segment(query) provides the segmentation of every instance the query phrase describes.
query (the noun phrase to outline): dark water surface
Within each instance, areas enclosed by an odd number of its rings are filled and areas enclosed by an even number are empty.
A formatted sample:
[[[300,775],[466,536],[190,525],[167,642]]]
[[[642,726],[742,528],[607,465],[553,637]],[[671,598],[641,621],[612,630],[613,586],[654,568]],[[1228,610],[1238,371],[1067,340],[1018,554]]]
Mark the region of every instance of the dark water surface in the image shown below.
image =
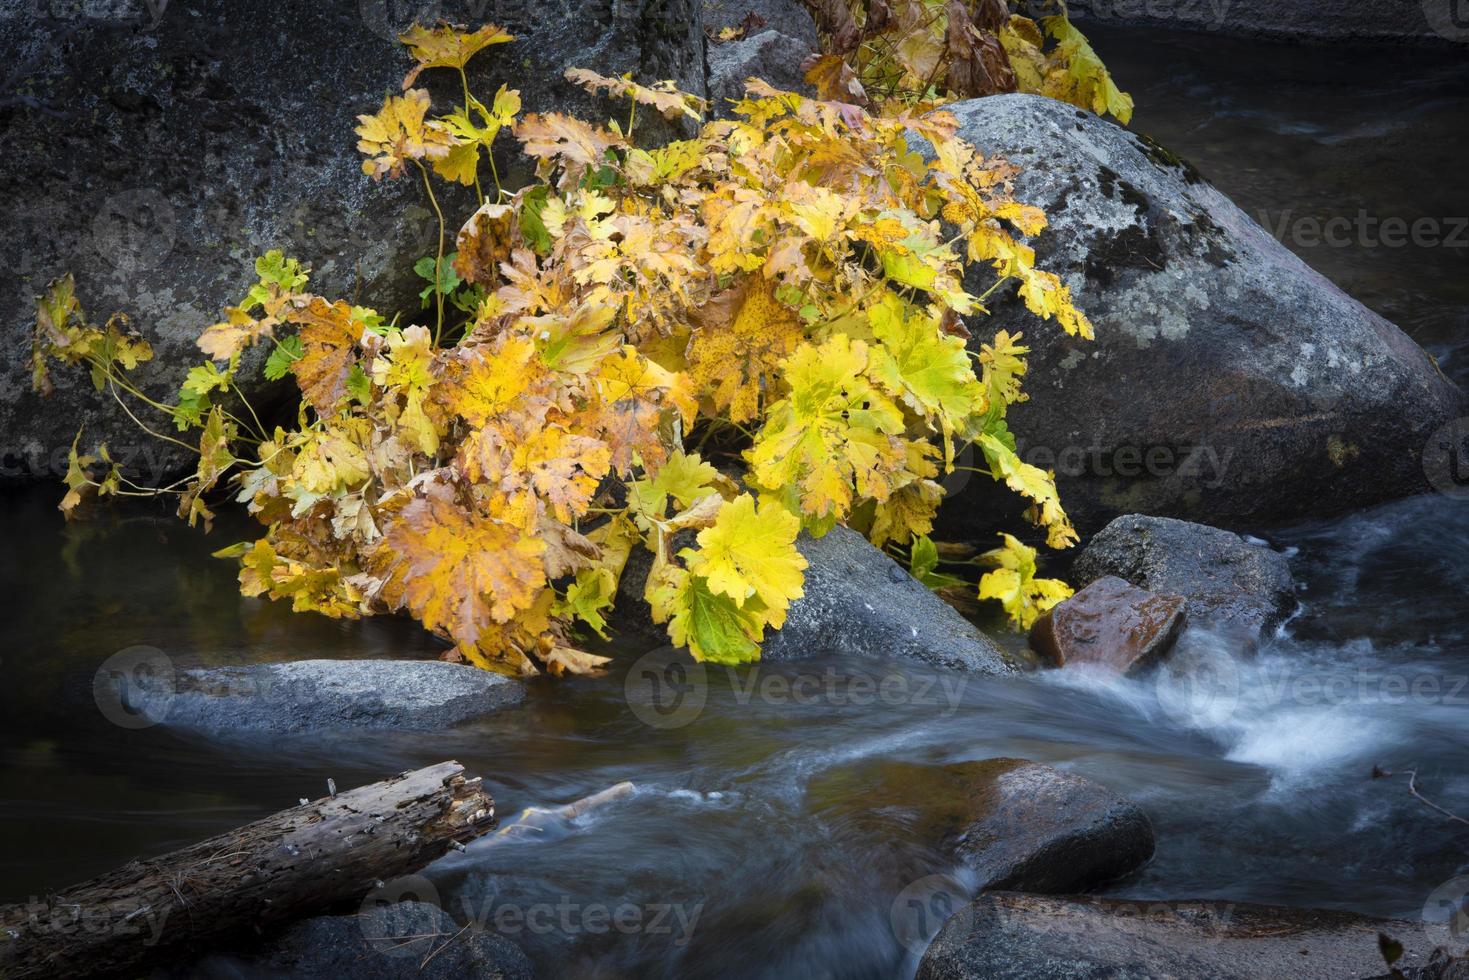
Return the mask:
[[[1137,799],[1157,826],[1157,858],[1110,892],[1137,898],[1208,898],[1318,906],[1418,919],[1432,890],[1468,869],[1469,835],[1410,798],[1402,781],[1370,780],[1372,766],[1419,767],[1421,788],[1446,808],[1469,812],[1469,504],[1431,496],[1328,523],[1260,532],[1291,553],[1307,607],[1256,660],[1242,661],[1197,635],[1189,646],[1215,684],[1186,692],[1157,684],[1046,677],[996,681],[831,658],[688,678],[704,707],[660,714],[660,672],[625,665],[611,677],[533,686],[525,707],[450,733],[220,744],[110,724],[91,703],[91,675],[110,654],[142,643],[183,661],[234,662],[315,657],[400,657],[434,653],[437,644],[406,621],[331,622],[237,595],[232,567],[207,554],[247,532],[240,523],[204,538],[161,511],[131,507],[95,524],[64,526],[49,491],[0,494],[0,901],[19,900],[323,794],[328,776],[344,788],[452,757],[486,777],[502,813],[572,801],[627,779],[639,786],[634,797],[530,837],[494,837],[436,864],[427,875],[451,915],[482,920],[525,947],[547,976],[904,976],[934,923],[915,918],[909,899],[966,883],[909,828],[895,827],[889,840],[853,836],[832,813],[862,794],[841,768],[878,756],[934,763],[1015,755],[1067,768]],[[1406,50],[1330,51],[1096,30],[1097,46],[1140,104],[1136,125],[1190,159],[1251,212],[1448,219],[1469,212],[1462,179],[1469,91],[1466,59]],[[1464,376],[1459,349],[1469,335],[1468,249],[1294,245],[1310,262],[1402,326]]]

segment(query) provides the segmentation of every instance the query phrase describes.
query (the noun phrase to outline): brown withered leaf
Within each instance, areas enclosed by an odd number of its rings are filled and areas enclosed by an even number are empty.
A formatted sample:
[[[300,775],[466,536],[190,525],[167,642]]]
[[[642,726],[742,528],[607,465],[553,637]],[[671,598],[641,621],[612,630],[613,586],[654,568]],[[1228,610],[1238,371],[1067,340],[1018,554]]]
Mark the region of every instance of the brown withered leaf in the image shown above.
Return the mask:
[[[805,80],[812,85],[823,100],[835,101],[865,106],[871,104],[867,93],[850,65],[837,54],[812,55],[801,64]]]
[[[485,202],[463,225],[456,238],[457,257],[453,268],[465,281],[483,285],[490,285],[499,281],[499,266],[510,259],[512,251],[520,242],[519,226],[516,209],[510,205]]]
[[[545,543],[511,526],[482,516],[461,506],[448,486],[431,485],[424,496],[413,499],[386,526],[382,538],[367,560],[371,571],[384,580],[378,597],[394,608],[406,608],[429,629],[445,632],[466,649],[474,648],[483,633],[531,608],[547,584],[542,559]]]
[[[844,55],[855,49],[862,40],[862,31],[857,24],[848,5],[846,0],[812,0],[808,5],[821,31],[830,37],[829,51],[837,55]]]
[[[330,303],[322,297],[314,297],[289,315],[290,320],[301,325],[302,356],[294,362],[293,371],[304,397],[321,416],[330,415],[347,393],[347,380],[356,358],[356,344],[362,332],[359,325],[353,320],[351,306],[345,301]]]
[[[945,46],[949,62],[946,85],[957,98],[980,97],[1017,91],[1018,84],[1004,49],[994,34],[977,28],[970,19],[967,9],[960,0],[949,0],[947,7],[948,22]]]

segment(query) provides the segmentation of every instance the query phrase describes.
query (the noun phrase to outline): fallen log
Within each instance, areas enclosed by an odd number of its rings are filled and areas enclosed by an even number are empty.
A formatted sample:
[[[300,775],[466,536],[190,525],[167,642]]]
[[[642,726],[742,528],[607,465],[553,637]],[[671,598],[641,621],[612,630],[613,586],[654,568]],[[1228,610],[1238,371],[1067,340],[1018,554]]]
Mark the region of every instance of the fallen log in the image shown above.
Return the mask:
[[[410,873],[494,827],[494,804],[477,777],[467,777],[459,763],[450,761],[294,807],[238,829],[155,859],[141,860],[43,899],[0,907],[0,976],[8,980],[124,973],[172,955],[207,950],[209,943],[237,930],[262,927],[315,913],[345,901],[359,899],[384,880]]]

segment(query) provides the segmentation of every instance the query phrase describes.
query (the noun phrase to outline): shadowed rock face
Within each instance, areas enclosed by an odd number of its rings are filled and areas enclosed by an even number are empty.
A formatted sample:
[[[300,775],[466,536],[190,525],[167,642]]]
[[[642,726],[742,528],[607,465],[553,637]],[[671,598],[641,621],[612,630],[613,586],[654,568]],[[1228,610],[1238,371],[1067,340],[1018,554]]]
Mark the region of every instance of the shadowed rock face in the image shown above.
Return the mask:
[[[1469,19],[1461,13],[1456,17],[1452,0],[1402,0],[1393,3],[1380,0],[1179,0],[1168,4],[1146,3],[1139,0],[1072,0],[1069,7],[1083,31],[1095,23],[1153,25],[1172,29],[1321,43],[1361,41],[1374,41],[1442,45],[1469,40]],[[1032,6],[1040,6],[1045,0],[1032,0]]]
[[[992,305],[993,316],[972,321],[977,346],[999,329],[1021,330],[1033,352],[1025,385],[1031,400],[1010,409],[1009,424],[1027,461],[1057,472],[1063,502],[1084,534],[1122,513],[1149,513],[1226,524],[1328,514],[1427,489],[1421,456],[1433,433],[1460,413],[1461,394],[1409,338],[1304,264],[1189,167],[1163,149],[1087,112],[1041,97],[1011,95],[958,103],[959,133],[986,154],[1003,156],[1023,169],[1015,183],[1016,198],[1044,209],[1051,226],[1034,241],[1039,266],[1059,273],[1096,327],[1096,341],[1076,340],[1027,313],[1008,287]],[[976,479],[945,508],[952,529],[981,535],[1017,509]],[[980,268],[966,282],[972,293],[988,288],[994,274]]]
[[[1031,630],[1031,647],[1052,667],[1090,666],[1126,674],[1140,673],[1167,656],[1183,627],[1185,600],[1179,596],[1158,595],[1133,586],[1122,579],[1106,575],[1041,616]]]
[[[1304,980],[1380,977],[1388,973],[1378,949],[1379,931],[1402,941],[1409,951],[1400,966],[1410,969],[1427,962],[1431,949],[1422,924],[1375,919],[1343,912],[1246,905],[1226,902],[1111,900],[990,893],[950,917],[924,956],[917,973],[918,980],[1088,980],[1103,978],[1187,977],[1191,980],[1249,980],[1266,977],[1289,977]]]
[[[212,956],[193,966],[186,975],[205,980],[238,980],[243,976],[267,976],[289,980],[315,980],[326,977],[353,977],[362,980],[390,980],[410,976],[427,980],[454,980],[471,977],[487,980],[529,980],[535,974],[528,959],[513,942],[486,929],[464,929],[437,905],[422,901],[377,904],[357,915],[323,916],[299,922],[266,938],[257,950],[241,956]],[[409,878],[399,882],[423,881]]]
[[[145,438],[79,373],[54,372],[57,392],[45,401],[30,392],[29,339],[36,297],[53,277],[72,270],[84,310],[98,320],[124,310],[155,349],[155,361],[139,372],[151,394],[172,397],[187,365],[203,358],[193,344],[199,332],[245,294],[257,255],[276,247],[312,266],[314,289],[390,312],[419,310],[413,261],[436,248],[437,226],[417,176],[378,184],[363,175],[354,132],[357,114],[376,112],[386,93],[398,93],[411,60],[393,37],[413,21],[500,19],[519,41],[486,49],[469,64],[471,86],[486,98],[502,83],[521,90],[526,112],[564,111],[600,121],[627,108],[574,88],[560,76],[570,66],[677,81],[688,91],[704,94],[703,26],[697,0],[557,0],[486,5],[389,3],[385,0],[198,0],[165,4],[11,4],[0,15],[0,45],[17,77],[0,104],[0,134],[6,146],[0,191],[11,203],[0,218],[0,259],[9,273],[0,292],[0,318],[6,339],[0,370],[0,481],[59,478],[65,471],[65,450],[84,423],[87,443],[104,440],[151,483],[189,455]],[[428,71],[419,80],[446,112],[462,95],[454,72]],[[500,173],[512,187],[529,173],[508,131],[501,138]],[[452,233],[472,209],[470,196],[437,186]],[[655,141],[676,131],[652,113],[640,114],[637,135]],[[252,393],[271,390],[247,375],[245,386]],[[58,19],[43,14],[65,8],[78,16]],[[85,17],[95,7],[118,16]]]
[[[1251,544],[1232,532],[1172,519],[1130,515],[1116,519],[1094,537],[1076,561],[1071,574],[1078,584],[1087,584],[1112,575],[1144,590],[1184,597],[1190,625],[1235,635],[1252,644],[1286,620],[1296,606],[1294,586],[1286,557],[1262,545]]]

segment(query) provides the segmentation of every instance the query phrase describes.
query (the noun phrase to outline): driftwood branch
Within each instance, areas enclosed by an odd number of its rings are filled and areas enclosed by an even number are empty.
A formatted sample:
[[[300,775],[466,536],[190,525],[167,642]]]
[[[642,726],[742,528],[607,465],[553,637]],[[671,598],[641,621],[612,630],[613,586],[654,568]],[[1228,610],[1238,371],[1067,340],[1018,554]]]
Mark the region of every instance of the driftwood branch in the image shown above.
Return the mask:
[[[467,777],[459,763],[447,762],[301,805],[179,851],[129,865],[41,900],[0,907],[0,975],[10,980],[133,972],[150,962],[206,947],[209,941],[241,929],[283,923],[368,894],[380,881],[410,873],[494,827],[494,806],[477,777]]]
[[[1400,774],[1408,776],[1408,792],[1416,799],[1426,806],[1452,821],[1469,826],[1469,820],[1433,802],[1421,794],[1416,787],[1417,769],[1409,769]],[[1372,772],[1372,779],[1385,778],[1390,778],[1401,773],[1396,773],[1386,770],[1379,766],[1375,766]]]

